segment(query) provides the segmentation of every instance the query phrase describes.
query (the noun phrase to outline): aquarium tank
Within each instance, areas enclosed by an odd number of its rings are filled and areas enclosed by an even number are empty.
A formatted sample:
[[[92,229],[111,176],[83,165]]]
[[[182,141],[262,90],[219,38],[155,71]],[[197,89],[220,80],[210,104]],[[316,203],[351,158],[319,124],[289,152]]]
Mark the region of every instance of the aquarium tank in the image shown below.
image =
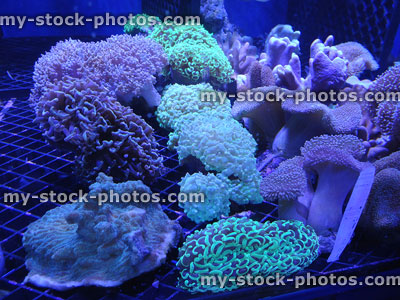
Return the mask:
[[[0,4],[0,299],[14,300],[213,299],[398,299],[400,288],[400,0],[217,0],[25,1],[2,0]]]

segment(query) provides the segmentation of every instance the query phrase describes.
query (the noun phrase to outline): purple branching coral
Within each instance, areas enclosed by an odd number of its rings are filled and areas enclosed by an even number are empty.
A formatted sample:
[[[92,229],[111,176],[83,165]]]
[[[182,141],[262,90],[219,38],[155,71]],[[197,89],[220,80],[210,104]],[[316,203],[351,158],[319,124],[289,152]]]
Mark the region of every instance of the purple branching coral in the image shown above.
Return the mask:
[[[320,40],[315,40],[311,46],[310,68],[311,84],[311,89],[318,92],[322,91],[339,90],[344,87],[346,79],[349,78],[347,68],[348,61],[344,58],[343,53],[333,46],[334,40],[333,36],[329,36],[323,44]]]
[[[288,37],[273,37],[268,40],[268,45],[267,60],[269,65],[273,70],[276,80],[278,86],[293,90],[309,88],[316,92],[320,92],[333,90],[338,91],[345,87],[346,81],[350,76],[358,76],[365,70],[376,70],[379,66],[374,59],[371,53],[361,45],[355,42],[350,42],[334,46],[334,36],[329,36],[324,42],[318,39],[313,42],[310,48],[309,73],[306,78],[301,78],[301,65],[299,57],[296,52],[298,45],[298,41],[289,39]]]
[[[227,33],[221,33],[216,35],[216,39],[219,45],[227,57],[234,71],[233,77],[237,82],[237,90],[240,91],[248,90],[250,88],[249,75],[252,65],[254,62],[258,61],[264,64],[266,60],[266,54],[261,52],[260,56],[256,47],[252,45],[252,39],[247,37],[242,37],[236,32],[229,32]]]
[[[165,261],[168,250],[178,242],[180,235],[181,229],[178,223],[169,219],[159,204],[134,202],[128,203],[103,203],[99,200],[104,198],[104,193],[108,194],[108,199],[116,199],[110,196],[112,191],[113,195],[126,193],[133,194],[151,193],[150,189],[140,181],[131,181],[118,184],[113,183],[112,178],[99,173],[96,183],[91,186],[87,202],[83,201],[71,204],[66,204],[49,211],[40,219],[29,225],[23,237],[23,243],[26,253],[26,266],[29,271],[25,281],[43,287],[48,287],[59,290],[64,290],[76,287],[93,285],[109,287],[120,285],[125,281],[157,268]]]
[[[48,141],[69,146],[76,152],[76,171],[90,182],[100,171],[113,176],[115,180],[124,181],[130,178],[151,181],[157,176],[162,168],[162,160],[157,151],[157,143],[153,135],[153,129],[142,119],[133,113],[132,109],[124,106],[118,101],[140,96],[145,98],[149,106],[158,105],[160,97],[153,86],[155,78],[152,74],[157,74],[166,63],[165,55],[160,45],[143,37],[133,37],[122,34],[97,43],[88,43],[72,40],[59,43],[37,61],[34,74],[35,86],[31,93],[30,100],[36,115],[35,122],[39,125]]]

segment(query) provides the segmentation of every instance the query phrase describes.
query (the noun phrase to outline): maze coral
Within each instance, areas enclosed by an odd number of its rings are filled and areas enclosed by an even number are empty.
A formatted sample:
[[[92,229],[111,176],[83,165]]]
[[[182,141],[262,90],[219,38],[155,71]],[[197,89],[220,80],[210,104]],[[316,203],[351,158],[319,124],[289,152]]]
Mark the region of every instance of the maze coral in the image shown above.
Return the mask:
[[[205,229],[196,231],[188,237],[179,251],[179,259],[177,263],[181,275],[179,286],[193,293],[210,291],[217,292],[237,289],[238,285],[234,282],[230,282],[223,288],[213,285],[201,285],[199,278],[203,275],[227,276],[229,278],[235,278],[249,274],[253,276],[267,276],[277,274],[287,276],[299,271],[310,265],[318,256],[319,245],[317,236],[311,226],[305,226],[299,221],[279,221],[262,223],[245,218],[233,217],[207,225]]]

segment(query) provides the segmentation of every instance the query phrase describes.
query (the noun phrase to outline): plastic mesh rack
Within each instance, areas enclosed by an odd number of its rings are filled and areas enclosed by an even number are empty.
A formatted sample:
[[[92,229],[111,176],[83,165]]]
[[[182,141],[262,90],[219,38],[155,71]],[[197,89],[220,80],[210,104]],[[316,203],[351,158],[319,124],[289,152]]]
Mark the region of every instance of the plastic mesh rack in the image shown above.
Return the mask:
[[[357,41],[366,46],[379,61],[383,70],[387,68],[388,64],[387,60],[400,21],[399,8],[400,4],[398,0],[356,0],[352,1],[344,0],[326,0],[322,1],[314,0],[301,1],[293,0],[289,0],[288,23],[294,26],[294,29],[302,31],[301,42],[305,54],[310,50],[306,48],[317,38],[324,39],[329,35],[333,34],[337,43],[352,41]],[[316,25],[310,27],[310,22]],[[308,55],[301,56],[306,59]],[[304,60],[303,65],[308,64]]]
[[[32,122],[34,115],[28,104],[27,99],[32,82],[26,70],[32,69],[32,64],[22,68],[26,80],[21,85],[16,79],[7,81],[8,89],[0,92],[0,187],[1,197],[6,192],[20,192],[36,194],[46,191],[67,192],[79,188],[76,178],[72,175],[73,163],[73,153],[61,151],[47,144],[44,140],[39,129]],[[177,257],[177,249],[170,252],[166,263],[158,269],[127,282],[120,287],[107,289],[101,288],[81,288],[63,292],[40,288],[22,283],[27,271],[24,265],[24,251],[21,240],[26,227],[56,205],[52,203],[42,203],[31,198],[26,207],[19,203],[6,203],[0,198],[0,242],[5,254],[6,270],[0,279],[0,298],[9,299],[136,299],[183,299],[195,297],[175,287],[179,273],[175,265]],[[378,272],[399,265],[400,259],[394,250],[384,253],[369,247],[363,251],[356,251],[354,245],[346,251],[338,262],[328,264],[324,255],[320,257],[304,272],[309,272],[316,276],[331,273],[339,274],[349,273],[362,274]],[[147,121],[156,128],[156,137],[160,145],[160,152],[165,158],[166,173],[151,187],[154,192],[159,192],[164,195],[179,192],[177,183],[187,170],[178,165],[177,154],[169,151],[166,147],[168,133],[158,128],[154,118]],[[293,287],[288,286],[284,289],[269,287],[245,288],[225,294],[201,295],[202,299],[225,299],[229,293],[229,298],[258,298],[288,293],[294,291]],[[252,210],[254,219],[261,221],[276,219],[277,205],[265,202],[261,205],[240,207],[233,205],[233,212]],[[185,236],[204,226],[195,224],[186,217],[176,203],[162,206],[164,210],[171,219],[177,219],[183,228]],[[21,39],[12,41],[0,40],[0,50],[5,42],[10,53],[14,52],[12,47],[24,49],[25,60],[32,62],[39,57],[33,46],[31,53],[29,48],[33,41]],[[48,40],[40,43],[42,52],[55,42]],[[9,71],[18,76],[21,69],[11,67],[9,63]],[[4,83],[0,79],[0,85]]]

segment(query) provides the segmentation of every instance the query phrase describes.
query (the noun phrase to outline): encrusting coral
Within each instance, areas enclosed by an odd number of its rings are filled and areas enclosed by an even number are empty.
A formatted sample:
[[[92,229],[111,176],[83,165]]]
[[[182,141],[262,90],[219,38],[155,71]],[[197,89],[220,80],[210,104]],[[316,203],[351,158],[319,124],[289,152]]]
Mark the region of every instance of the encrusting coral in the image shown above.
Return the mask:
[[[30,96],[30,101],[36,114],[35,122],[44,130],[44,135],[49,141],[69,146],[76,152],[77,171],[90,181],[101,171],[114,176],[115,180],[124,181],[130,178],[152,181],[158,174],[162,166],[162,159],[156,151],[157,144],[153,135],[153,129],[130,108],[124,106],[120,103],[135,97],[143,96],[150,107],[158,105],[160,98],[153,85],[156,79],[153,75],[161,71],[167,60],[161,46],[151,40],[138,36],[121,35],[111,37],[106,40],[95,43],[86,43],[75,40],[60,42],[38,60],[35,65],[34,78],[35,84]]]
[[[49,211],[40,219],[29,225],[23,237],[23,243],[26,253],[26,266],[29,272],[24,281],[43,287],[48,287],[59,290],[64,290],[81,286],[95,285],[108,287],[120,285],[127,280],[154,269],[158,267],[165,261],[167,252],[179,239],[181,229],[177,222],[169,220],[159,204],[133,202],[125,203],[121,202],[99,205],[99,200],[103,193],[108,194],[108,199],[114,199],[116,194],[131,193],[151,193],[150,189],[140,181],[131,181],[119,184],[114,184],[111,178],[99,173],[97,182],[91,186],[87,200],[71,204],[65,204]],[[114,198],[110,197],[111,190],[114,194]]]
[[[309,266],[318,256],[319,245],[317,236],[311,226],[305,226],[299,221],[279,221],[262,223],[246,218],[232,217],[207,225],[205,229],[199,230],[188,236],[184,244],[179,250],[179,259],[176,264],[180,271],[179,286],[193,293],[210,291],[217,292],[233,290],[239,287],[237,283],[229,281],[222,289],[219,285],[203,285],[200,280],[201,276],[206,274],[230,278],[236,278],[250,274],[254,276],[274,276],[278,273],[283,276],[288,276]]]

